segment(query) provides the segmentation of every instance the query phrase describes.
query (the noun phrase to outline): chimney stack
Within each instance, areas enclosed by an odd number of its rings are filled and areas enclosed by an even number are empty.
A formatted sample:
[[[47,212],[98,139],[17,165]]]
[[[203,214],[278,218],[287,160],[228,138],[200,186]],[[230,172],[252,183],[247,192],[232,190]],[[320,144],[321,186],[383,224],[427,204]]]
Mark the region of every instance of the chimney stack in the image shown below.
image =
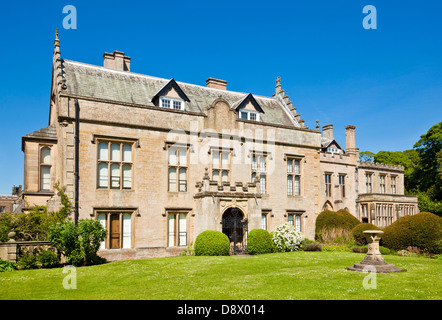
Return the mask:
[[[212,78],[208,78],[206,81],[206,86],[209,88],[213,88],[223,90],[227,90],[227,81],[219,79]]]
[[[122,71],[126,71],[130,72],[130,62],[131,58],[126,56],[124,52],[116,51],[113,52],[115,53],[109,53],[105,52],[103,55],[104,61],[104,67],[116,70]]]
[[[355,129],[356,127],[352,125],[348,125],[345,127],[346,131],[346,152],[349,153],[355,153],[358,151],[355,146]]]
[[[331,124],[321,127],[323,128],[323,137],[328,139],[333,140],[333,125]]]

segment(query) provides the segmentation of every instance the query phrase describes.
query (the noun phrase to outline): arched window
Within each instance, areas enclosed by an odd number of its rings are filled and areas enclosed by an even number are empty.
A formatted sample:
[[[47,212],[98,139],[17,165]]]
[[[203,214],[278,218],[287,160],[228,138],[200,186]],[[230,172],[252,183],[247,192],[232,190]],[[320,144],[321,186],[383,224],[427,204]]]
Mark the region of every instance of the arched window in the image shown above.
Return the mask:
[[[51,188],[51,177],[50,173],[51,169],[51,149],[47,147],[43,147],[40,151],[40,190],[50,190]]]

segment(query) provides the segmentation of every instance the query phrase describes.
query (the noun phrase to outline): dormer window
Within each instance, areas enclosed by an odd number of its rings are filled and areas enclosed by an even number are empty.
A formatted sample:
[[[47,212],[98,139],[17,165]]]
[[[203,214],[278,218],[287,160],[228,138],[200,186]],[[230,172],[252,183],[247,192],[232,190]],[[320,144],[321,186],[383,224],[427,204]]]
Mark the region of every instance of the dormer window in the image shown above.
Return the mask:
[[[179,110],[184,110],[184,101],[180,99],[173,98],[167,97],[160,97],[160,106],[164,108]]]
[[[332,147],[328,147],[327,151],[333,153],[340,153],[340,150],[337,148]]]
[[[259,121],[259,113],[253,111],[245,110],[241,110],[239,115],[241,119],[247,120],[258,121]]]

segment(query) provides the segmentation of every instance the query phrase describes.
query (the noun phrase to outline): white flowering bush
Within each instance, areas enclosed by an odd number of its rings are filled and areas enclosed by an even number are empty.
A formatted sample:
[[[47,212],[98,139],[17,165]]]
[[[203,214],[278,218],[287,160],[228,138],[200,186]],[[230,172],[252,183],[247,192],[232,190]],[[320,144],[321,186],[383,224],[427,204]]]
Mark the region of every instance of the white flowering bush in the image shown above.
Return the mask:
[[[288,223],[284,223],[286,224],[281,225],[271,232],[272,238],[278,252],[284,252],[295,251],[300,250],[302,242],[304,239],[299,231],[298,231],[291,225]]]

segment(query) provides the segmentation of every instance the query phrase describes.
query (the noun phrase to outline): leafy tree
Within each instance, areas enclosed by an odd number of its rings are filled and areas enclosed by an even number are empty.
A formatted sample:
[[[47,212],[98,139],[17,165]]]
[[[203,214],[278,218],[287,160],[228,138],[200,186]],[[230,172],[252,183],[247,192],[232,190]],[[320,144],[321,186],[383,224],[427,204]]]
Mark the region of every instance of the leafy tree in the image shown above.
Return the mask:
[[[363,151],[359,153],[359,161],[366,162],[374,162],[375,156],[375,154],[369,151]]]

